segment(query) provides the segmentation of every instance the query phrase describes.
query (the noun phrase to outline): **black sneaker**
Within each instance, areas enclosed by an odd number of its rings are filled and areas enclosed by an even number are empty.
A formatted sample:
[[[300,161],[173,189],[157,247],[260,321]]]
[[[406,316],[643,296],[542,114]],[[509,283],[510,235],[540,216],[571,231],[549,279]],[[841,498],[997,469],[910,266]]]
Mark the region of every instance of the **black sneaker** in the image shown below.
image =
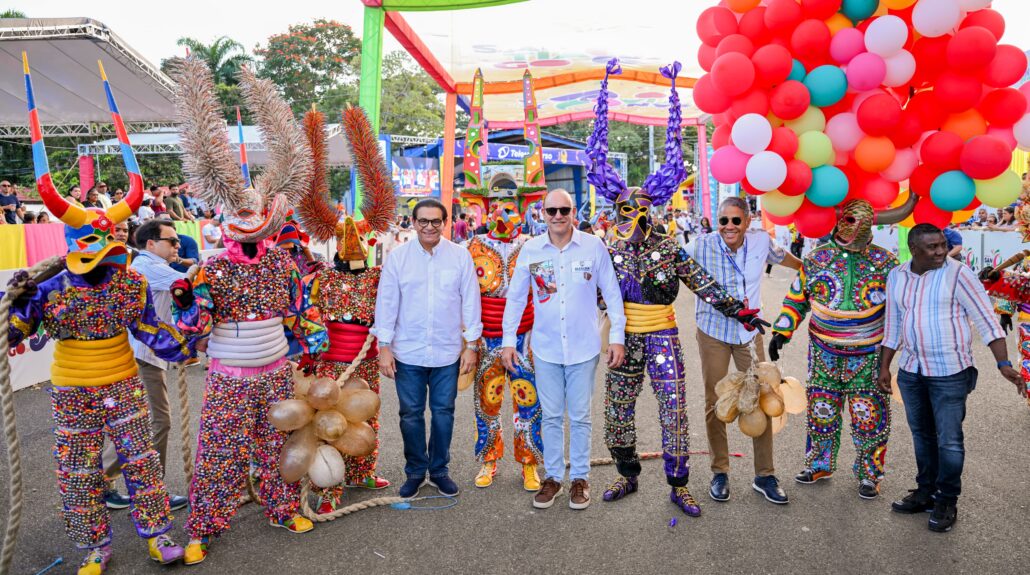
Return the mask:
[[[893,511],[898,513],[907,514],[912,514],[928,512],[934,509],[934,503],[932,495],[929,491],[919,489],[909,490],[909,494],[899,501],[894,501],[891,505]]]
[[[455,497],[459,495],[459,489],[457,484],[446,475],[428,479],[428,484],[433,487],[437,488],[438,492],[442,495],[451,497]]]
[[[779,487],[777,478],[772,475],[767,476],[756,476],[752,485],[753,489],[763,495],[767,501],[779,505],[787,504],[789,500],[785,492]]]
[[[113,489],[106,492],[103,497],[103,502],[108,509],[115,510],[119,510],[128,508],[131,502],[130,498],[120,493],[116,490]]]
[[[873,481],[868,479],[864,479],[859,483],[858,493],[861,498],[866,499],[874,499],[878,497],[879,493],[879,485]]]
[[[709,494],[711,499],[718,502],[725,502],[729,500],[730,496],[728,484],[728,475],[724,473],[716,473],[711,480]]]
[[[802,484],[812,484],[823,479],[829,479],[832,477],[832,473],[828,471],[815,471],[811,469],[805,469],[793,477],[795,481]]]
[[[424,477],[409,477],[401,486],[399,489],[399,496],[406,499],[409,499],[417,496],[421,487],[427,483]]]
[[[169,495],[169,500],[170,510],[174,511],[177,510],[182,509],[188,506],[189,502],[188,498],[184,496],[178,495]]]
[[[934,505],[934,507],[928,522],[928,526],[929,530],[942,533],[950,531],[957,519],[957,507],[955,503],[938,501]]]

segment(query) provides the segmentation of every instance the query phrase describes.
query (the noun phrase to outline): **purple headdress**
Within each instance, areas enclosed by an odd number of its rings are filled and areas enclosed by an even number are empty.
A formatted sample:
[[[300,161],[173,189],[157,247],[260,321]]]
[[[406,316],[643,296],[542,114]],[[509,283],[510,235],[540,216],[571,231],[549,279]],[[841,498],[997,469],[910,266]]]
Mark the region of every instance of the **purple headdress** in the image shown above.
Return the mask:
[[[595,186],[598,193],[613,203],[621,193],[626,190],[626,184],[622,180],[617,171],[607,163],[608,149],[608,77],[612,74],[619,75],[622,71],[617,58],[613,58],[607,63],[605,76],[602,81],[595,109],[596,118],[594,131],[588,139],[586,153],[591,160],[591,165],[587,178],[589,183]]]
[[[686,177],[681,147],[681,122],[682,118],[680,101],[676,88],[676,78],[681,69],[681,63],[676,61],[671,65],[660,69],[662,75],[671,80],[671,88],[669,100],[670,106],[665,147],[665,160],[663,164],[658,170],[647,177],[642,186],[644,190],[650,197],[654,206],[659,206],[669,201],[676,190]]]

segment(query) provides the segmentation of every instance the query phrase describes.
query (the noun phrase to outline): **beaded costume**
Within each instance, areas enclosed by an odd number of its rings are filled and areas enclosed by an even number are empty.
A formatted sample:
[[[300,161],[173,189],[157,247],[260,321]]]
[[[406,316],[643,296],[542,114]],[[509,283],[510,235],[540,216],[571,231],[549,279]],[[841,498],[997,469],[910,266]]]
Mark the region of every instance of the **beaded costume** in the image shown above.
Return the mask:
[[[1027,270],[1027,261],[1025,258],[1017,269],[992,273],[994,269],[988,268],[981,272],[985,287],[994,300],[996,313],[1002,316],[1008,316],[1018,322],[1018,337],[1020,353],[1020,370],[1026,389],[1030,392],[1030,274]],[[1027,399],[1030,406],[1030,393]]]
[[[671,500],[692,516],[699,514],[700,509],[686,488],[689,476],[689,433],[685,400],[685,371],[673,304],[678,294],[680,281],[721,312],[750,326],[759,310],[750,310],[730,295],[672,239],[653,233],[648,216],[651,207],[665,204],[686,176],[681,155],[680,106],[674,83],[680,69],[679,62],[660,70],[672,83],[665,164],[645,180],[642,188],[627,188],[613,168],[607,164],[607,75],[621,73],[617,59],[609,61],[596,108],[597,120],[586,150],[593,163],[588,178],[600,193],[615,204],[615,241],[609,248],[619,282],[627,317],[625,362],[618,368],[609,369],[606,376],[605,419],[605,440],[621,476],[604,494],[605,500],[616,500],[635,490],[641,468],[636,448],[635,405],[641,390],[646,369],[659,404],[664,466],[668,483],[672,487]]]
[[[130,181],[128,196],[107,210],[86,208],[70,203],[58,193],[52,181],[35,106],[27,58],[23,52],[23,59],[37,186],[46,207],[65,223],[65,235],[68,246],[67,269],[23,294],[12,303],[8,344],[13,348],[41,328],[57,342],[51,372],[51,395],[55,440],[54,452],[66,534],[80,548],[91,549],[78,573],[96,575],[104,571],[109,560],[112,530],[109,512],[103,500],[106,487],[101,458],[104,436],[110,437],[120,460],[131,503],[131,518],[139,535],[149,540],[151,558],[164,564],[181,558],[184,550],[165,535],[173,526],[159,455],[153,447],[148,402],[127,334],[152,349],[164,361],[179,362],[194,356],[194,342],[158,318],[145,277],[127,266],[129,257],[126,246],[110,237],[115,225],[128,219],[141,204],[144,185],[102,65],[100,71]]]

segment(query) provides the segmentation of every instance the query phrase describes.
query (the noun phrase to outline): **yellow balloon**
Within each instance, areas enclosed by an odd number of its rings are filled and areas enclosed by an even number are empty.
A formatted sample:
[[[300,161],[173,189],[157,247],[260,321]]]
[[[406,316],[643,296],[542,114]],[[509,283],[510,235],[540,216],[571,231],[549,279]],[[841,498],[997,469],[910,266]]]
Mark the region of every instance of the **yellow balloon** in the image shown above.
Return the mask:
[[[881,0],[881,7],[885,7],[892,10],[900,10],[905,9],[915,4],[916,0]]]
[[[797,196],[788,196],[776,190],[763,194],[760,198],[760,202],[763,210],[774,216],[781,217],[785,217],[794,213],[800,207],[805,197],[803,193]]]
[[[826,126],[826,120],[822,111],[817,107],[811,106],[799,117],[793,120],[787,121],[783,123],[800,137],[804,133],[812,131],[822,132]]]
[[[847,28],[852,28],[853,24],[849,18],[842,13],[838,12],[824,21],[830,30],[832,36],[841,30]]]
[[[1022,182],[1018,174],[1010,170],[1007,170],[999,176],[986,180],[975,180],[975,195],[983,204],[995,208],[1004,208],[1017,200],[1022,189]]]
[[[766,117],[770,124],[774,128],[783,126],[784,121],[771,112],[769,112]]]

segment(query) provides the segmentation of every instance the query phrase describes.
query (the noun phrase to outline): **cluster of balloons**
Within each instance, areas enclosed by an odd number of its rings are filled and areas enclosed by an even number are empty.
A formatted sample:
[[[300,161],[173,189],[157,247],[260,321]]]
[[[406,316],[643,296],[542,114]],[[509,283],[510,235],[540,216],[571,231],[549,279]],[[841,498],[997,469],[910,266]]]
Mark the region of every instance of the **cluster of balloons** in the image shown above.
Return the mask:
[[[269,406],[268,420],[276,429],[292,433],[284,445],[280,457],[280,474],[286,482],[292,483],[307,475],[313,484],[325,488],[337,485],[343,480],[345,471],[344,455],[358,457],[368,455],[374,451],[376,443],[375,432],[367,421],[379,413],[380,399],[364,379],[352,377],[342,385],[332,378],[313,378],[296,369],[294,375],[295,399],[282,400]]]
[[[1030,149],[1029,85],[1011,88],[1027,71],[1027,58],[1022,49],[999,43],[1005,29],[1004,17],[990,8],[990,0],[724,0],[700,14],[696,29],[703,44],[697,57],[706,74],[694,86],[695,105],[715,119],[711,173],[722,184],[740,183],[748,193],[761,196],[762,209],[778,225],[794,223],[801,234],[817,238],[831,232],[835,219],[834,207],[849,199],[866,199],[878,210],[901,204],[911,192],[921,197],[911,217],[901,225],[928,222],[940,227],[967,219],[980,204],[1001,208],[1017,200],[1021,190],[1021,177],[1008,169],[1015,148]]]

